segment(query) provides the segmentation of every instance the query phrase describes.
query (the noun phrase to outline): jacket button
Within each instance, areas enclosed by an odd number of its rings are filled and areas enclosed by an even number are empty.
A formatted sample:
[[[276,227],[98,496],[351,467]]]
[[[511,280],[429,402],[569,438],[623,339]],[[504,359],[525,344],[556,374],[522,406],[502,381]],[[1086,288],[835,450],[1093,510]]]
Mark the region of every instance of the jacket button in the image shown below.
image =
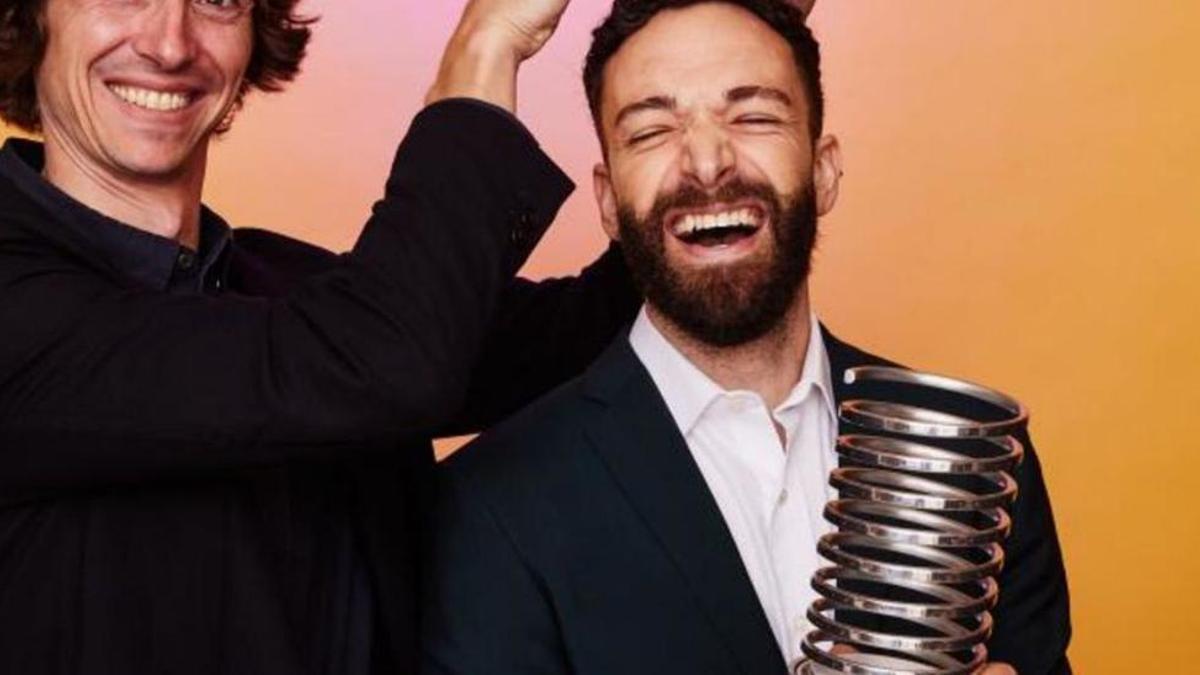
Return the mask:
[[[517,215],[516,222],[510,233],[510,240],[517,245],[522,245],[528,240],[532,229],[534,220],[532,212],[526,209],[522,209]]]

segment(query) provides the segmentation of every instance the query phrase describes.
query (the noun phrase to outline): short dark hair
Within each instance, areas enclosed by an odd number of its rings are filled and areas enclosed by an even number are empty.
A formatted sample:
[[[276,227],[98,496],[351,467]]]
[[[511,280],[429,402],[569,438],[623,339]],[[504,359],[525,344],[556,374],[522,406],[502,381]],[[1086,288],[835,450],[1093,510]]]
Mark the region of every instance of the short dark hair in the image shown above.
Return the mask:
[[[784,0],[614,0],[611,13],[593,32],[593,42],[585,60],[583,81],[591,113],[598,132],[603,139],[600,118],[600,103],[603,90],[603,73],[605,66],[627,39],[640,30],[656,15],[663,10],[681,8],[709,2],[718,2],[739,7],[751,13],[774,29],[791,47],[796,65],[802,76],[809,107],[809,129],[814,141],[822,134],[824,114],[824,98],[820,75],[820,49],[819,44],[806,24],[804,13]]]
[[[41,118],[37,103],[36,76],[44,55],[46,42],[43,14],[46,0],[0,0],[0,119],[29,131],[40,131]],[[251,87],[267,91],[278,91],[298,74],[311,33],[310,25],[317,19],[296,13],[298,0],[252,0],[253,44],[252,53],[237,101],[238,105]]]

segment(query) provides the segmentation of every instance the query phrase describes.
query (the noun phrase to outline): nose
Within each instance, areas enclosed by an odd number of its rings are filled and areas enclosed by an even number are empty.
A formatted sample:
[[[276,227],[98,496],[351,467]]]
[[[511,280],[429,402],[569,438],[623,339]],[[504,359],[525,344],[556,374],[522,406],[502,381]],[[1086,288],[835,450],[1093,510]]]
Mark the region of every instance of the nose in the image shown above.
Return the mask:
[[[694,124],[685,133],[681,161],[681,169],[685,179],[706,190],[718,188],[736,174],[736,154],[726,134],[716,124]]]
[[[178,70],[190,63],[195,57],[197,43],[188,3],[192,0],[153,0],[140,16],[133,44],[134,50],[142,57],[152,62],[159,68],[166,71]]]

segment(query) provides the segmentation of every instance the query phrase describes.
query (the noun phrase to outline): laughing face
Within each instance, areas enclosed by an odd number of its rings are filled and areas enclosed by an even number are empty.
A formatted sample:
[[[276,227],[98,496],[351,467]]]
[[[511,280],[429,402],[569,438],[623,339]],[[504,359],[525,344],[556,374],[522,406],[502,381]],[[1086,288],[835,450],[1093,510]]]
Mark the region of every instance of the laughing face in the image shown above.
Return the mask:
[[[44,11],[48,43],[37,76],[38,101],[48,150],[62,153],[76,165],[101,179],[167,181],[185,173],[203,170],[208,140],[235,103],[253,47],[249,0],[48,0]]]
[[[607,232],[620,242],[652,309],[700,341],[719,347],[740,344],[763,335],[780,321],[804,292],[818,216],[830,210],[836,198],[840,161],[836,140],[829,136],[814,141],[809,130],[805,90],[788,42],[744,8],[716,2],[662,11],[625,42],[605,66],[599,117],[607,161],[596,168],[596,193]]]
[[[698,340],[717,347],[739,345],[759,337],[777,325],[796,300],[798,292],[806,280],[816,233],[816,218],[811,190],[804,190],[798,199],[784,203],[769,186],[734,180],[710,194],[689,186],[659,198],[647,218],[639,219],[628,207],[618,211],[619,234],[630,268],[649,303],[666,318]],[[692,258],[702,261],[698,266],[673,258],[666,250],[672,238]]]

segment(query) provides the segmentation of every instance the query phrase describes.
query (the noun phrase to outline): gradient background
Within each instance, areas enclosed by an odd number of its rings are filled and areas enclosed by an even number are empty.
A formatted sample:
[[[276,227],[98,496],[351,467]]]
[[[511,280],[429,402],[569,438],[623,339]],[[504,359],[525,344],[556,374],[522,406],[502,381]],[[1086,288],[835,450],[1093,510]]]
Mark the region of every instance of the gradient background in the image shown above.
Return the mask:
[[[814,281],[815,307],[841,337],[911,365],[969,377],[1012,392],[1033,408],[1033,429],[1054,503],[1073,596],[1073,662],[1081,673],[1183,672],[1193,660],[1192,609],[1200,599],[1200,450],[1195,427],[1200,415],[1200,156],[1200,4],[1189,0],[1014,2],[1010,0],[820,0],[811,21],[824,46],[829,130],[841,136],[847,171],[838,208],[824,222]],[[215,147],[206,199],[234,223],[275,229],[337,250],[350,247],[384,178],[395,144],[419,105],[461,4],[458,0],[307,1],[307,10],[321,15],[304,75],[284,96],[253,96],[231,134]],[[591,198],[590,169],[598,155],[578,77],[590,29],[606,11],[607,0],[574,0],[555,40],[525,69],[520,115],[580,187],[524,272],[535,277],[574,272],[605,244]]]

